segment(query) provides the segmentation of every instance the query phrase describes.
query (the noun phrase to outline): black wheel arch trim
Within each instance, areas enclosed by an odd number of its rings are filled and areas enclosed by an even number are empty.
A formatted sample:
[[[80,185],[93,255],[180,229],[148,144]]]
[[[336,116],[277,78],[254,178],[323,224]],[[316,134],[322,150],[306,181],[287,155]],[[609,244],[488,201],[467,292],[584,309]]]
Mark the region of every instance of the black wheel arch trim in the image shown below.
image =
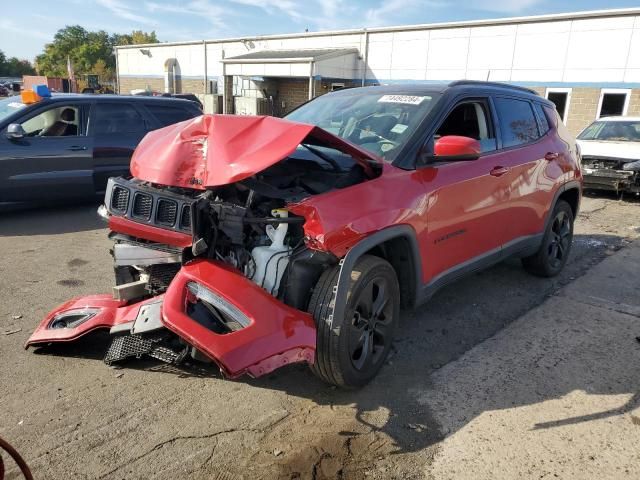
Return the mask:
[[[545,232],[551,219],[554,210],[561,195],[570,190],[574,190],[574,189],[578,191],[578,200],[575,213],[574,219],[578,216],[579,211],[582,193],[582,185],[579,181],[575,180],[571,180],[561,185],[556,191],[554,195],[553,200],[549,209],[546,216],[543,233]]]
[[[408,242],[410,251],[409,253],[412,260],[413,274],[416,293],[422,283],[422,271],[420,251],[416,233],[414,229],[408,225],[397,225],[386,228],[366,237],[355,244],[339,262],[340,270],[336,287],[333,296],[333,310],[329,318],[330,325],[333,327],[333,318],[343,316],[345,312],[348,291],[352,272],[359,258],[373,248],[393,239],[400,238],[405,238]]]

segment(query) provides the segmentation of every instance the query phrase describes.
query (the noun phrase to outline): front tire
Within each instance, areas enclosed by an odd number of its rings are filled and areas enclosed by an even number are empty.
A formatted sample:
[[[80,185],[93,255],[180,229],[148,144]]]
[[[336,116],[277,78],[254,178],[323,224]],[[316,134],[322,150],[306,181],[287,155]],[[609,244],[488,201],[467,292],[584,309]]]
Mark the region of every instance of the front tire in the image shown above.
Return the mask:
[[[553,277],[560,273],[568,259],[572,243],[574,220],[573,212],[569,204],[563,200],[559,200],[556,204],[551,216],[551,219],[545,231],[541,247],[534,255],[522,259],[522,263],[524,267],[528,272],[541,277]]]
[[[351,282],[347,295],[347,301],[344,318],[333,318],[333,325],[330,324],[329,316],[333,311],[332,301],[340,270],[339,266],[328,269],[321,276],[314,290],[308,310],[313,315],[317,328],[316,356],[312,371],[325,382],[342,387],[353,388],[365,385],[378,373],[388,355],[392,342],[394,329],[398,321],[400,310],[400,292],[396,275],[392,266],[386,260],[370,255],[363,255],[357,262],[351,274]]]

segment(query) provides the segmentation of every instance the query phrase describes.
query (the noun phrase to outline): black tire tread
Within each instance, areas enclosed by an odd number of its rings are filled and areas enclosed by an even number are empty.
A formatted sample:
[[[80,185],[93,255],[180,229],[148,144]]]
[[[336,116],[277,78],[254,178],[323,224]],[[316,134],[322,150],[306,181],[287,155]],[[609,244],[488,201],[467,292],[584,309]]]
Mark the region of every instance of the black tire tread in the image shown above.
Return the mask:
[[[545,231],[541,246],[536,253],[528,257],[522,258],[522,265],[526,271],[534,275],[542,277],[552,277],[558,274],[564,266],[557,272],[553,272],[549,270],[545,253],[545,247],[551,231],[553,221],[558,211],[563,210],[569,214],[573,228],[574,217],[573,216],[573,211],[569,203],[563,200],[558,200],[551,214],[551,220]],[[569,254],[567,251],[567,258]]]
[[[310,300],[308,310],[312,315],[316,323],[317,335],[316,355],[315,362],[311,369],[313,373],[325,382],[344,388],[354,387],[346,382],[342,374],[339,362],[339,336],[333,332],[329,323],[329,315],[333,312],[332,302],[341,267],[337,265],[323,272],[314,289]],[[393,267],[384,259],[370,255],[363,255],[357,262],[354,268],[356,272],[367,272],[381,265],[385,266],[393,271]],[[347,302],[355,284],[352,280],[348,293]]]

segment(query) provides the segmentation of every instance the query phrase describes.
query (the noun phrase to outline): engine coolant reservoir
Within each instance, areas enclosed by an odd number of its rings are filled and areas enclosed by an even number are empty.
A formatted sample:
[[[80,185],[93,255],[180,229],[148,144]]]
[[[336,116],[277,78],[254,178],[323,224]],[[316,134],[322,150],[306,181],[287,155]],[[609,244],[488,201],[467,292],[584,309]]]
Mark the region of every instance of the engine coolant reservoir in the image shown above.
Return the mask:
[[[288,228],[288,223],[281,223],[275,228],[271,225],[266,225],[266,233],[271,241],[271,245],[255,247],[252,251],[252,256],[255,262],[255,272],[252,280],[270,293],[276,295],[280,281],[285,270],[288,264],[290,253],[290,248],[284,245],[284,241]],[[288,212],[283,209],[276,209],[271,212],[273,217],[284,218],[288,217]]]

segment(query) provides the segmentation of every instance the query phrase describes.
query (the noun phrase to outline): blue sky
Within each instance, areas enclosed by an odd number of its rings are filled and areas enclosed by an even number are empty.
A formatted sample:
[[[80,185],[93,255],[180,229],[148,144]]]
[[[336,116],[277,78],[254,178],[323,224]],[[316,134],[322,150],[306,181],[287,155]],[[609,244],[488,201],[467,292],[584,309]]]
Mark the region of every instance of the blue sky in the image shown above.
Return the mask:
[[[160,41],[195,40],[238,36],[323,30],[493,18],[638,6],[638,0],[494,0],[490,1],[476,0],[457,1],[451,0],[303,0],[137,0],[29,0],[21,9],[3,8],[3,14],[0,18],[0,48],[9,56],[31,59],[39,53],[57,30],[67,25],[79,24],[90,30],[103,30],[125,33],[135,29],[155,30]]]

